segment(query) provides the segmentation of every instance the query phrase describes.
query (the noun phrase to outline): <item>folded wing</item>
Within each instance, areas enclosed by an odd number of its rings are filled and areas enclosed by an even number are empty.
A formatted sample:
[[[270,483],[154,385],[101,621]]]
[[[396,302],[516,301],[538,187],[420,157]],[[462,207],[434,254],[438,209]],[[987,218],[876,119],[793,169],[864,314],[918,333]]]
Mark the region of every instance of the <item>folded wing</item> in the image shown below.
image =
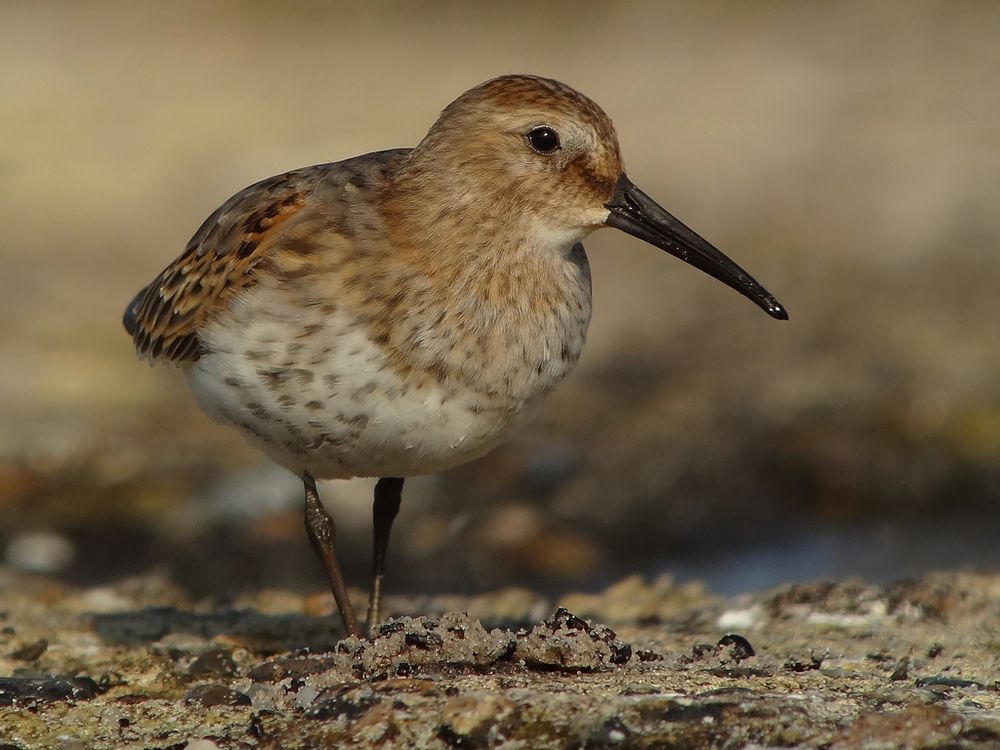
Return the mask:
[[[233,295],[255,283],[254,269],[275,247],[288,229],[303,217],[316,177],[314,167],[282,174],[254,184],[233,196],[206,220],[188,243],[183,253],[133,299],[126,309],[123,320],[126,331],[132,336],[138,354],[151,360],[182,364],[196,361],[201,353],[197,331],[206,318],[229,302]]]

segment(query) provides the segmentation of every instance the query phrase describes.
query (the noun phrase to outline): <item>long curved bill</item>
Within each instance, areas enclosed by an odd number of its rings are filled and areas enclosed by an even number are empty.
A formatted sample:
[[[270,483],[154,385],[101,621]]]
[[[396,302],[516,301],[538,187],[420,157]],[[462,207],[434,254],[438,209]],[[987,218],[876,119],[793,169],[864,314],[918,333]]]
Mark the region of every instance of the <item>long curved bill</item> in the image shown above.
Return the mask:
[[[617,183],[611,201],[605,205],[611,211],[605,223],[652,244],[698,268],[733,288],[750,299],[776,319],[788,320],[788,314],[780,302],[743,269],[718,249],[666,211],[622,174]]]

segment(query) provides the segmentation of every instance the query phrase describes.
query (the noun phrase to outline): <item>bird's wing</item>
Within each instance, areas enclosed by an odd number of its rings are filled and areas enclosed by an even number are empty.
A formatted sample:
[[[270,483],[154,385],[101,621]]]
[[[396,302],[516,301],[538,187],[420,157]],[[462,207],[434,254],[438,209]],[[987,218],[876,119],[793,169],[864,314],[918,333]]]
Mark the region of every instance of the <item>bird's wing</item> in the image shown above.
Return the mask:
[[[331,251],[352,234],[355,220],[373,226],[374,197],[411,149],[394,149],[370,153],[339,162],[310,166],[263,180],[237,193],[212,214],[189,241],[183,253],[133,299],[122,317],[125,329],[132,337],[138,354],[153,361],[187,364],[198,359],[203,349],[197,333],[206,320],[229,305],[235,295],[258,282],[255,268],[263,269],[278,262],[282,250],[302,254],[320,249]],[[295,273],[285,274],[286,281],[295,277]],[[367,212],[359,210],[359,205],[369,207]],[[345,191],[350,191],[353,204]]]
[[[195,361],[201,353],[197,332],[203,321],[215,311],[222,309],[238,291],[255,283],[254,267],[272,251],[290,229],[314,212],[309,210],[316,187],[322,178],[321,165],[290,172],[261,181],[237,193],[212,214],[197,231],[181,254],[150,284],[139,292],[126,309],[123,320],[127,332],[132,336],[138,354],[151,360],[181,364]]]

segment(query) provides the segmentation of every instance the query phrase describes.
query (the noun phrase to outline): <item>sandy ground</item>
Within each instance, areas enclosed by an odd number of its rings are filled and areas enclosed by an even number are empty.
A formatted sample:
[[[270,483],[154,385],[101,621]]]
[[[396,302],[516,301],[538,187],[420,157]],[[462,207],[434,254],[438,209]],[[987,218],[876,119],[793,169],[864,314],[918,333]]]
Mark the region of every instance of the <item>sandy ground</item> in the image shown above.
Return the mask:
[[[338,640],[329,597],[268,591],[220,605],[186,599],[162,579],[148,576],[88,590],[2,571],[0,655],[0,687],[0,740],[5,748],[191,748],[534,748],[741,748],[745,747],[858,748],[994,748],[1000,743],[1000,576],[948,573],[881,588],[853,583],[790,586],[732,599],[713,597],[697,587],[627,578],[599,595],[570,595],[555,603],[525,590],[510,589],[479,597],[389,601],[391,609],[425,613],[389,620],[374,638]]]

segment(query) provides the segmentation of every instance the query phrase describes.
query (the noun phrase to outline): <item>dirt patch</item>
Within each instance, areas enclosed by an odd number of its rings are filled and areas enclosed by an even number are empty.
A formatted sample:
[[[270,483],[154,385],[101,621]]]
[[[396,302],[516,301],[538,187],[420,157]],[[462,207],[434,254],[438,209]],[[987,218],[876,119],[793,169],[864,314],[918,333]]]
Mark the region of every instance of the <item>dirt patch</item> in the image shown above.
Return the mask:
[[[1000,744],[1000,576],[951,573],[885,587],[853,583],[792,586],[730,600],[630,578],[601,594],[566,596],[563,603],[585,605],[587,619],[551,603],[549,617],[533,623],[511,622],[510,591],[468,599],[477,616],[461,612],[463,599],[389,600],[391,611],[426,611],[434,614],[393,618],[372,639],[340,638],[330,600],[265,590],[228,608],[190,600],[154,575],[96,589],[74,589],[47,579],[2,571],[0,654],[0,739],[7,748],[299,748],[312,747],[543,748],[796,746],[810,748],[934,747],[985,748]],[[526,615],[540,608],[537,597],[525,606]],[[622,606],[627,591],[641,607]]]

